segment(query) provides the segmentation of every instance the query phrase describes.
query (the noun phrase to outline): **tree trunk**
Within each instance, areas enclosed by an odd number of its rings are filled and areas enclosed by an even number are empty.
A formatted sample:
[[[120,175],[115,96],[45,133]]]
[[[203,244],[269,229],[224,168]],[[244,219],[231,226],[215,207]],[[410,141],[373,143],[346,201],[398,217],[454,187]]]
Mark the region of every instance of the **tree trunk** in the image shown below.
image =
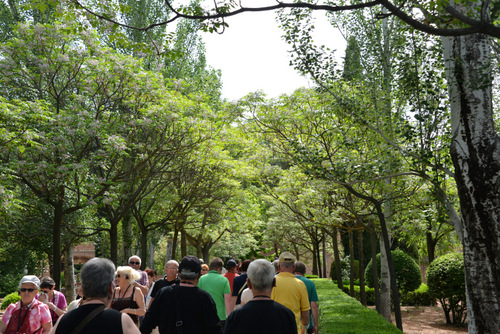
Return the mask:
[[[55,289],[58,290],[60,289],[61,273],[61,234],[63,219],[63,201],[61,200],[57,202],[54,208],[54,213],[53,236],[53,266],[52,277],[55,282]]]
[[[155,268],[154,264],[155,246],[155,242],[154,244],[151,240],[149,243],[149,246],[148,263],[149,268]]]
[[[353,235],[353,231],[349,229],[348,233],[349,239],[349,251],[350,255],[349,260],[350,258],[350,271],[349,269],[350,277],[350,294],[353,298],[354,296],[354,248]]]
[[[338,288],[342,290],[343,288],[341,269],[340,256],[338,238],[338,228],[334,226],[334,231],[333,235],[332,240],[334,247],[334,251],[335,271],[335,276],[337,280],[337,284]]]
[[[171,258],[174,259],[176,258],[176,253],[178,241],[179,230],[178,232],[177,226],[175,226],[173,239],[172,242],[172,247]]]
[[[495,129],[491,89],[492,79],[490,73],[491,69],[490,48],[491,38],[485,35],[476,34],[467,36],[451,38],[443,38],[443,47],[449,85],[451,106],[452,134],[451,156],[454,164],[462,217],[464,225],[463,240],[467,293],[469,333],[500,333],[500,256],[500,189],[499,185],[500,171],[500,140]],[[478,5],[474,3],[469,6]]]
[[[381,314],[379,284],[378,269],[376,258],[377,253],[376,248],[376,243],[375,232],[373,228],[370,228],[369,233],[370,233],[371,253],[372,267],[372,271],[374,286],[375,301],[376,309],[379,314]]]
[[[317,275],[318,274],[317,261],[317,253],[315,247],[315,245],[313,245],[313,262],[312,273],[313,275]]]
[[[117,223],[113,221],[110,224],[110,228],[109,232],[110,236],[110,258],[112,262],[116,265],[118,265],[118,223]]]
[[[317,276],[321,278],[322,269],[321,260],[321,252],[320,241],[316,242],[315,240],[316,245],[315,249],[316,249],[317,256],[318,268],[318,272]]]
[[[132,247],[133,241],[134,243],[133,236],[132,227],[130,214],[126,214],[124,218],[122,220],[122,238],[123,248],[122,259],[122,263],[127,263],[129,258],[133,255]],[[141,258],[142,260],[143,256],[141,253]]]
[[[173,254],[174,254],[175,244],[173,239],[169,238],[167,240],[166,254],[165,259],[165,265],[169,260],[174,259]]]
[[[363,229],[359,229],[358,232],[358,238],[359,266],[359,270],[360,302],[364,305],[366,306],[367,304],[365,288],[364,270],[364,266],[363,233]]]
[[[181,229],[181,258],[185,257],[187,254],[187,242],[186,233],[184,229],[185,228]]]
[[[389,322],[391,322],[391,309],[390,286],[390,280],[389,267],[388,265],[386,248],[384,247],[384,243],[383,238],[380,238],[380,255],[381,267],[380,280],[381,284],[380,287],[380,314]]]
[[[75,275],[74,271],[73,252],[73,245],[68,245],[65,252],[64,256],[65,260],[64,274],[65,278],[65,292],[64,294],[68,302],[75,300]]]
[[[148,231],[149,230],[145,229],[141,231],[141,251],[140,255],[141,259],[144,259],[144,261],[141,261],[141,270],[144,270],[146,267],[147,262],[145,260],[147,259],[148,239]]]
[[[327,273],[326,254],[326,234],[323,228],[322,233],[322,249],[323,267],[323,273],[322,278],[328,278]]]

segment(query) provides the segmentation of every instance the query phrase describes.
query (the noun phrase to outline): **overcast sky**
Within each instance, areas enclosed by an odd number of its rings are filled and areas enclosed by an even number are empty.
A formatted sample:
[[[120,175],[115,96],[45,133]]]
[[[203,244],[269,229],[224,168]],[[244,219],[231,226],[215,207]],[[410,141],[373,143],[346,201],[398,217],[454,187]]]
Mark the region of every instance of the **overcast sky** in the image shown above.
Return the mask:
[[[312,83],[307,78],[299,76],[295,70],[289,66],[290,56],[287,50],[288,45],[280,38],[282,34],[275,19],[276,14],[272,12],[260,12],[256,13],[243,13],[227,19],[229,26],[223,34],[202,33],[203,38],[206,44],[207,63],[214,68],[222,70],[223,96],[229,100],[236,100],[254,91],[261,90],[265,92],[268,97],[276,97],[284,93],[291,93],[299,87],[311,87]],[[345,41],[339,32],[328,23],[323,13],[318,13],[316,21],[317,35],[315,39],[318,44],[325,44],[331,48],[337,50],[337,57],[344,57]],[[259,2],[267,2],[264,0],[252,0],[252,7]]]

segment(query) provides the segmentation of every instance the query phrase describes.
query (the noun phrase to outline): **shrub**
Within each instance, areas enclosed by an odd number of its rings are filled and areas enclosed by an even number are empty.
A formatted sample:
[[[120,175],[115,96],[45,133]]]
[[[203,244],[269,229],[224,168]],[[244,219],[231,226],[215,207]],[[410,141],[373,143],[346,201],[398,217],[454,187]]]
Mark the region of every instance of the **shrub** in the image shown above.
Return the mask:
[[[453,324],[458,325],[464,323],[466,316],[466,300],[465,283],[464,260],[462,254],[454,253],[449,253],[434,260],[428,267],[426,277],[430,295],[440,301],[448,324]],[[450,320],[450,311],[453,317]]]
[[[422,281],[420,269],[415,260],[400,250],[391,251],[393,260],[398,288],[403,292],[416,290],[421,285]],[[366,283],[369,287],[373,287],[374,285],[372,270],[372,261],[370,261],[365,270],[365,277]],[[380,273],[381,264],[380,253],[377,256],[377,265]]]
[[[14,292],[5,296],[0,306],[0,309],[5,310],[10,304],[15,303],[21,299],[21,298],[18,292]]]
[[[435,304],[435,299],[430,296],[429,289],[427,285],[422,283],[418,289],[401,294],[401,301],[402,305],[407,306],[430,306]]]
[[[375,292],[373,288],[370,288],[365,286],[365,290],[366,296],[367,305],[371,306],[375,305]],[[360,286],[355,284],[354,289],[354,295],[350,297],[352,297],[358,300],[359,302],[361,299],[360,290]],[[343,285],[343,292],[347,294],[348,295],[350,295],[350,285],[346,284],[348,285]]]
[[[318,275],[306,274],[305,277],[309,279],[315,279],[319,278]]]
[[[349,281],[350,277],[350,256],[345,256],[345,257],[341,259],[340,264],[341,262],[341,267],[342,277],[343,281]],[[331,264],[330,272],[330,276],[333,280],[337,280],[336,273],[336,264],[334,260]],[[359,262],[358,260],[354,260],[354,278],[355,280],[359,279]]]

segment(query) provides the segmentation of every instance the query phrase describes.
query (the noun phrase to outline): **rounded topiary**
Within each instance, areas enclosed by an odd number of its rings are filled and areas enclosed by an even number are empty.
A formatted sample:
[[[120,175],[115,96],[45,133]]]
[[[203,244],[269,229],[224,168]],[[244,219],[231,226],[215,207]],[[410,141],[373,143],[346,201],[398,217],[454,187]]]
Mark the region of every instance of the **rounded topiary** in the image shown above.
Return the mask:
[[[5,310],[10,304],[15,303],[21,299],[21,298],[18,292],[14,292],[5,296],[0,306],[0,309]]]
[[[391,251],[398,287],[402,291],[412,291],[419,288],[422,282],[422,280],[419,266],[414,259],[400,250]],[[373,287],[374,285],[372,270],[372,261],[370,261],[365,270],[365,279],[366,283],[369,287]],[[377,259],[378,272],[380,276],[381,267],[380,252],[376,257]]]
[[[465,321],[466,315],[465,311],[466,307],[465,271],[463,255],[456,253],[449,253],[434,260],[429,266],[426,273],[427,283],[431,297],[435,298],[439,300],[446,316],[446,320],[448,324],[461,324]],[[452,316],[450,319],[450,312]]]

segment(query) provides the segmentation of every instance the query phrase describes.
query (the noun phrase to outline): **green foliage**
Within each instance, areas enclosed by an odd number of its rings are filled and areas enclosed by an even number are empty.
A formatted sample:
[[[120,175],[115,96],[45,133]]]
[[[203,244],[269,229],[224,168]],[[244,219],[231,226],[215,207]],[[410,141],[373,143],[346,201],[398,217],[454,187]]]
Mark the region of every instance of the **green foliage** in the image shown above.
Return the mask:
[[[466,305],[465,272],[463,255],[458,253],[449,253],[434,260],[428,267],[426,275],[430,295],[439,300],[445,314],[447,323],[451,324],[461,324],[465,321],[466,315]],[[450,319],[450,312],[452,317]]]
[[[420,269],[415,260],[400,250],[391,251],[394,267],[395,268],[397,284],[400,291],[412,291],[418,288],[422,282]],[[365,279],[368,286],[373,287],[372,261],[370,261],[365,270]],[[377,254],[377,264],[380,272],[381,265],[380,254]]]
[[[426,284],[422,283],[420,287],[413,291],[409,291],[402,293],[401,298],[401,304],[405,306],[430,306],[435,304],[435,299],[430,296],[429,289]]]
[[[10,304],[15,303],[21,299],[21,298],[18,292],[14,292],[5,296],[1,303],[0,308],[1,310],[5,310]]]
[[[348,296],[339,289],[331,280],[325,279],[316,279],[312,281],[316,284],[318,296],[320,301],[320,312],[319,327],[322,334],[357,334],[364,333],[377,334],[402,333],[393,324],[388,322],[380,315],[375,311],[363,306],[356,300]]]
[[[353,271],[353,276],[355,280],[359,280],[359,263],[358,259],[353,261],[354,268],[350,268],[350,256],[345,256],[340,261],[341,265],[342,279],[344,281],[349,281],[350,279],[350,274],[352,269]],[[330,277],[335,280],[336,278],[336,264],[334,260],[331,264],[330,269]]]
[[[343,291],[348,295],[349,295],[359,301],[361,298],[359,282],[358,281],[358,285],[354,285],[354,295],[350,295],[350,285],[343,285]],[[371,306],[375,305],[375,290],[366,286],[365,285],[365,290],[367,305],[371,305]]]

